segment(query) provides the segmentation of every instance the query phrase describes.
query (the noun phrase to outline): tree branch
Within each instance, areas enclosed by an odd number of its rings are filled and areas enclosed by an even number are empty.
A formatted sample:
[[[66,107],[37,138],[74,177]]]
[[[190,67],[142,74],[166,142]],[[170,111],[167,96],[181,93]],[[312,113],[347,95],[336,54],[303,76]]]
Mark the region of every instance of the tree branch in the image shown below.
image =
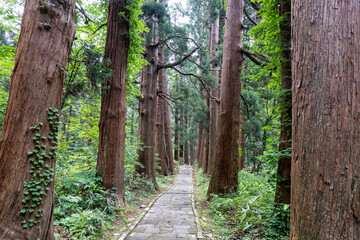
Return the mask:
[[[257,4],[255,3],[250,1],[251,6],[257,11],[258,11],[262,8]]]
[[[244,54],[252,61],[257,65],[262,66],[262,67],[267,66],[270,61],[263,55],[259,53],[253,53],[246,49],[247,48],[242,47],[241,49]],[[258,60],[259,57],[262,60],[267,62],[268,63],[264,63]]]
[[[253,20],[252,19],[249,15],[247,11],[246,10],[245,5],[244,8],[244,12],[249,21],[255,25],[256,27],[257,25],[257,23]]]
[[[192,73],[184,73],[174,67],[170,67],[173,69],[177,72],[181,74],[181,75],[188,76],[192,76],[198,79],[206,91],[209,97],[217,102],[218,105],[220,103],[219,99],[211,95],[210,91],[209,90],[204,83],[202,78],[199,76]]]
[[[187,40],[191,40],[200,50],[204,52],[208,52],[209,51],[205,50],[197,43],[196,42],[193,38],[180,36],[181,35],[175,35],[171,36],[161,41],[159,41],[156,45],[155,43],[155,47],[159,46],[163,44],[169,40],[176,38],[181,38]]]
[[[80,14],[81,12],[85,18],[85,24],[88,24],[89,22],[93,22],[93,20],[89,18],[85,12],[85,11],[82,7],[78,2],[76,2],[77,6],[76,4],[76,9],[79,10]]]
[[[176,62],[162,65],[158,65],[157,70],[163,69],[166,68],[172,68],[180,64],[186,60],[188,58],[196,51],[199,49],[198,47],[194,49],[190,52],[190,53],[184,56],[184,57],[177,61]]]

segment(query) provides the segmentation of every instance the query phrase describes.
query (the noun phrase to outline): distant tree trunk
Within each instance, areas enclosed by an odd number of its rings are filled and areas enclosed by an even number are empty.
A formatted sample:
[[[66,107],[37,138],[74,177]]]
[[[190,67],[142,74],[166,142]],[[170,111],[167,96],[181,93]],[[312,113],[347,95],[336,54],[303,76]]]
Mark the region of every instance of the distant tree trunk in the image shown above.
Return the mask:
[[[238,171],[240,117],[241,81],[240,83],[242,58],[241,47],[243,0],[228,0],[227,5],[225,29],[225,36],[223,50],[223,58],[222,73],[220,93],[220,103],[217,130],[218,131],[215,165],[209,184],[208,194],[212,194],[227,193],[236,190],[238,181],[237,177]]]
[[[145,55],[145,59],[149,64],[143,67],[140,88],[143,98],[140,99],[139,133],[139,140],[144,148],[138,151],[138,161],[144,166],[135,168],[138,173],[143,174],[153,182],[156,188],[158,188],[155,172],[155,163],[154,159],[155,155],[155,132],[156,124],[157,102],[157,84],[158,72],[157,68],[158,62],[158,49],[156,43],[158,42],[157,29],[157,21],[154,20],[152,26],[153,42],[146,45]]]
[[[165,102],[163,98],[163,95],[165,91],[164,85],[165,77],[165,69],[161,69],[159,70],[158,79],[158,95],[157,100],[158,102],[156,128],[156,152],[158,157],[158,161],[160,168],[158,171],[159,174],[166,176],[168,175],[168,168],[165,156],[164,133],[164,112]],[[159,46],[159,60],[162,65],[164,62],[164,50],[163,46]]]
[[[185,146],[184,149],[184,164],[189,165],[189,148],[187,132],[188,132],[188,124],[187,113],[185,113],[184,118],[184,131],[185,135],[184,142]]]
[[[195,161],[195,157],[194,144],[192,141],[190,144],[190,164],[193,165]]]
[[[165,144],[166,152],[168,164],[168,166],[170,174],[174,174],[175,169],[174,166],[173,150],[172,141],[171,122],[170,110],[170,106],[169,104],[165,102],[164,111],[164,126]],[[168,96],[169,92],[168,87],[168,83],[165,83],[165,92]]]
[[[293,93],[292,132],[291,207],[291,222],[290,239],[324,239],[331,240],[346,239],[350,240],[360,239],[360,116],[359,112],[360,106],[360,1],[335,1],[315,0],[309,1],[292,0],[292,70],[293,82],[292,89]]]
[[[180,129],[179,122],[179,112],[178,108],[175,108],[175,123],[174,146],[175,144],[174,153],[174,160],[178,162],[179,162],[179,127]]]
[[[217,53],[217,49],[219,41],[219,18],[217,13],[214,13],[215,17],[214,21],[211,25],[210,43],[211,61],[211,66],[212,72],[211,70],[212,75],[216,78],[215,84],[211,91],[211,95],[217,98],[219,90],[217,84],[218,81],[220,68],[218,67],[216,55]],[[216,125],[217,123],[218,105],[215,99],[210,99],[209,107],[210,111],[209,115],[209,151],[207,173],[211,174],[214,166],[215,158],[216,140],[217,130]]]
[[[183,118],[183,114],[181,113],[180,127],[179,142],[179,158],[182,159],[184,158],[184,148],[183,144],[184,130]]]
[[[280,118],[281,125],[280,138],[279,151],[283,153],[287,150],[291,150],[291,120],[292,116],[291,101],[291,88],[292,84],[291,75],[291,51],[290,53],[291,45],[291,0],[280,0],[280,15],[284,17],[280,24],[281,46],[281,86],[283,93],[281,104],[281,120]],[[278,163],[275,202],[279,203],[290,204],[290,187],[291,183],[290,179],[291,167],[291,157],[283,155],[279,159]]]
[[[127,59],[129,44],[128,34],[129,32],[129,21],[118,13],[123,12],[127,13],[126,7],[127,1],[110,0],[109,3],[106,41],[104,59],[109,59],[111,62],[109,67],[113,72],[112,76],[103,85],[109,88],[102,93],[101,112],[99,127],[99,146],[97,164],[97,168],[103,180],[103,186],[107,189],[115,191],[120,204],[125,205],[124,190],[124,169],[125,147],[125,133],[126,111],[126,87],[127,65]]]
[[[240,138],[241,144],[240,142],[241,150],[241,155],[239,165],[239,170],[242,170],[245,166],[245,142],[246,138],[245,133],[245,128],[246,124],[245,115],[243,114],[241,114],[241,127]]]
[[[0,238],[5,240],[20,239],[28,240],[39,239],[54,240],[53,227],[54,195],[55,150],[57,143],[57,132],[67,62],[75,34],[75,28],[74,19],[75,15],[74,0],[65,0],[60,3],[56,1],[41,2],[33,0],[26,0],[18,46],[16,51],[15,64],[11,77],[11,82],[6,114],[0,138]],[[37,197],[34,193],[42,193],[41,198]],[[47,174],[41,178],[39,174]],[[41,214],[40,219],[35,216]]]
[[[207,127],[202,129],[202,147],[201,152],[202,150],[201,157],[202,157],[201,162],[202,162],[201,167],[202,168],[204,173],[207,173],[209,160],[209,128],[207,125]],[[210,102],[208,95],[205,99],[205,103],[208,108],[210,104]],[[208,113],[208,120],[210,117],[210,113]]]
[[[199,123],[198,137],[197,142],[197,157],[198,165],[200,168],[202,164],[201,160],[202,160],[201,152],[203,140],[202,142],[202,130],[201,123]]]

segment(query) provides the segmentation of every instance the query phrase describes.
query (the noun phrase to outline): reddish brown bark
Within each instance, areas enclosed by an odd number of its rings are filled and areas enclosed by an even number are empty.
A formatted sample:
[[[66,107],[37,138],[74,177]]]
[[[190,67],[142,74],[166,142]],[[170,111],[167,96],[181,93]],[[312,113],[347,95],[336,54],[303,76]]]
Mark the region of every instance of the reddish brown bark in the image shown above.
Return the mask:
[[[322,239],[333,240],[344,239],[351,240],[360,239],[360,130],[360,95],[360,1],[335,1],[315,0],[309,1],[292,0],[292,71],[293,83],[292,87],[293,99],[292,152],[291,187],[291,239]]]
[[[156,124],[157,102],[157,92],[158,70],[157,68],[158,64],[158,49],[156,43],[158,42],[157,29],[157,22],[153,19],[152,30],[153,38],[152,43],[146,44],[145,59],[149,64],[143,67],[140,88],[143,98],[140,99],[139,131],[138,131],[140,143],[143,145],[143,149],[138,149],[138,160],[141,165],[136,168],[137,172],[145,176],[153,182],[156,188],[158,188],[155,172],[155,134]]]
[[[203,173],[207,173],[209,160],[209,131],[208,127],[206,128],[202,128],[202,134],[201,132],[202,140],[202,145],[201,143],[202,148],[200,149],[201,153],[201,167],[203,171]],[[209,106],[209,99],[208,95],[205,99],[205,103],[208,108]],[[210,114],[211,113],[208,113],[208,119]]]
[[[157,102],[158,100],[156,127],[156,152],[158,159],[158,164],[160,168],[158,169],[158,173],[162,175],[167,176],[168,174],[168,170],[167,161],[165,157],[164,132],[164,112],[165,102],[163,98],[163,94],[165,91],[164,85],[165,77],[165,69],[160,69],[158,75],[158,93]],[[164,63],[163,47],[161,46],[159,49],[159,59],[160,63]]]
[[[111,61],[109,68],[113,71],[112,75],[104,84],[108,89],[102,94],[101,111],[99,126],[99,146],[97,164],[98,171],[103,179],[103,186],[107,189],[115,191],[119,202],[123,205],[125,204],[124,191],[124,168],[125,146],[125,131],[126,109],[126,87],[127,65],[127,59],[129,43],[128,35],[129,31],[129,24],[126,18],[120,15],[119,12],[123,12],[127,13],[126,6],[126,1],[110,0],[109,3],[107,29],[107,33],[104,58]]]
[[[211,174],[214,167],[215,157],[216,143],[217,127],[217,123],[218,105],[215,99],[210,99],[209,102],[209,111],[210,109],[209,116],[209,153],[208,160],[207,173]],[[216,78],[214,86],[211,90],[211,95],[217,98],[219,90],[217,84],[218,81],[220,68],[217,66],[217,62],[216,57],[219,40],[219,19],[215,13],[216,18],[211,25],[210,41],[211,63],[212,75]]]
[[[290,53],[291,43],[291,0],[280,0],[280,15],[284,17],[280,24],[281,42],[281,86],[283,93],[281,101],[281,120],[280,118],[281,126],[279,151],[285,153],[286,150],[290,151],[291,145],[291,118],[292,114],[291,105],[291,57]],[[291,182],[290,178],[291,168],[291,157],[285,155],[280,157],[278,162],[277,177],[276,189],[275,202],[280,203],[290,204],[290,188]]]
[[[209,184],[208,194],[215,194],[231,192],[236,190],[238,181],[237,178],[238,169],[239,147],[240,113],[241,85],[240,81],[242,60],[241,47],[243,0],[227,0],[224,47],[221,84],[220,93],[220,103],[217,130],[218,134],[216,143],[215,166]]]
[[[74,15],[75,17],[74,4],[73,0],[65,0],[61,4],[57,1],[40,2],[33,0],[27,0],[25,6],[18,46],[15,59],[15,66],[11,78],[10,94],[8,100],[7,109],[0,139],[0,239],[53,239],[54,177],[50,176],[51,181],[47,186],[44,181],[38,185],[44,191],[40,204],[33,208],[35,212],[20,214],[20,210],[26,208],[26,204],[21,203],[25,196],[32,196],[27,204],[34,203],[34,195],[25,193],[24,181],[28,183],[35,177],[29,170],[36,165],[31,162],[28,152],[37,149],[33,139],[36,133],[47,137],[51,131],[58,131],[51,128],[46,110],[50,108],[60,109],[65,76],[65,71],[75,32]],[[43,216],[39,219],[39,223],[30,226],[28,219],[35,219],[39,209],[43,209]],[[49,169],[54,169],[56,160],[54,156],[44,160]],[[48,155],[50,151],[50,143],[42,138],[41,144],[46,144],[46,148],[41,147]],[[37,130],[31,130],[30,127],[40,123],[44,125]],[[23,228],[21,222],[25,220],[28,228]],[[55,147],[57,143],[53,142],[51,146]],[[37,175],[35,181],[41,181]],[[37,169],[43,174],[44,170]],[[45,190],[45,186],[49,187],[49,190]]]
[[[165,101],[164,112],[164,128],[165,144],[168,167],[170,174],[174,174],[174,161],[173,154],[172,149],[173,151],[172,141],[171,122],[170,109],[170,105],[166,102]],[[168,83],[165,83],[165,94],[169,95],[168,84]]]

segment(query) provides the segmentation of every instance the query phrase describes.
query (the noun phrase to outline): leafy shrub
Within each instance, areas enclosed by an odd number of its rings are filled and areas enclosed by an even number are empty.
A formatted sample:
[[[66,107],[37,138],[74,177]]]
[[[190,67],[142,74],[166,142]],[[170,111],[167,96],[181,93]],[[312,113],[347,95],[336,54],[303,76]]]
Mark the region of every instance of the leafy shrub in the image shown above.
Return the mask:
[[[289,205],[279,205],[275,206],[274,202],[275,188],[275,183],[273,177],[275,173],[273,169],[265,169],[259,173],[251,173],[244,171],[239,172],[239,182],[238,191],[234,193],[219,196],[213,195],[211,201],[209,208],[209,213],[213,218],[214,224],[218,227],[217,231],[221,239],[271,239],[275,240],[284,239],[288,239],[289,229]]]

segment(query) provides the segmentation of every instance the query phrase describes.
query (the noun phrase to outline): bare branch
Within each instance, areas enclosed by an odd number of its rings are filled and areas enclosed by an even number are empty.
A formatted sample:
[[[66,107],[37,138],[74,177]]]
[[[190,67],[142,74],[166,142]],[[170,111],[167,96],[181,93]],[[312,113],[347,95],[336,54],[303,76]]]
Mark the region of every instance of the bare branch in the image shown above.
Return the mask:
[[[78,2],[76,2],[77,6],[76,4],[76,9],[79,10],[80,14],[81,12],[82,14],[85,18],[85,24],[89,24],[87,23],[92,22],[94,21],[88,17],[85,11],[82,7]]]
[[[93,33],[94,34],[99,31],[99,30],[107,25],[107,23],[103,23],[105,24],[101,24]]]
[[[184,57],[177,61],[176,62],[162,65],[158,65],[157,69],[159,70],[161,69],[168,68],[172,68],[180,64],[186,60],[188,58],[196,51],[199,49],[198,47],[194,49],[190,52],[190,53],[184,56]]]
[[[159,46],[172,39],[177,38],[181,38],[187,40],[191,40],[201,51],[206,52],[210,52],[206,50],[205,50],[192,38],[188,37],[184,37],[180,35],[175,35],[171,36],[161,41],[159,41],[156,45],[155,43],[155,47]]]
[[[249,15],[247,11],[246,10],[245,5],[244,8],[244,12],[249,21],[255,25],[256,27],[257,25],[257,23],[253,20],[252,19]]]
[[[211,95],[209,89],[208,89],[203,81],[203,79],[199,76],[192,73],[184,73],[174,67],[171,68],[174,69],[174,70],[182,75],[187,76],[192,76],[198,79],[206,91],[209,97],[217,102],[218,105],[220,103],[219,99]]]

